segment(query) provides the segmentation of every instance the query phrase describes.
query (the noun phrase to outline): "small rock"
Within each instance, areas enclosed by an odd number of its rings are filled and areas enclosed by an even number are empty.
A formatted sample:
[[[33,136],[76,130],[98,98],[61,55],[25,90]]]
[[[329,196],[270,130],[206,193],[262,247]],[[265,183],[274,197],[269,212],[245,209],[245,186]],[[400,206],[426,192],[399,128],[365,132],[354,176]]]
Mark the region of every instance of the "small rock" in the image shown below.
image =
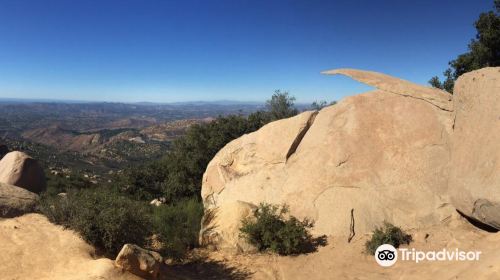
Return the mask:
[[[158,277],[160,267],[163,260],[160,254],[155,252],[144,249],[136,245],[132,244],[125,244],[121,250],[116,258],[115,263],[116,266],[122,269],[138,276],[146,278],[155,279]]]
[[[149,203],[152,205],[159,206],[166,203],[166,198],[162,197],[160,198],[154,199]]]

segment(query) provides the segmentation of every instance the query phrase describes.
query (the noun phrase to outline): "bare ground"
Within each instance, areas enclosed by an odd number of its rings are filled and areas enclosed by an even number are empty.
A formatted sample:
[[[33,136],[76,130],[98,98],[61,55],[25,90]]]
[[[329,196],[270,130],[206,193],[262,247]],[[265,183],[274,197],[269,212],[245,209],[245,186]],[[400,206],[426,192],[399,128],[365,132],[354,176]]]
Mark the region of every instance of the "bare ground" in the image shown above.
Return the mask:
[[[413,263],[400,261],[390,268],[379,267],[373,257],[364,253],[364,244],[369,236],[356,236],[349,244],[346,238],[339,239],[329,238],[326,246],[318,248],[317,252],[304,255],[283,257],[271,254],[243,255],[234,255],[200,249],[193,252],[193,258],[184,264],[166,265],[162,268],[162,279],[342,279],[500,279],[500,233],[492,233],[479,229],[457,215],[439,226],[411,231],[415,241],[408,247],[423,251],[459,248],[466,251],[482,251],[480,261],[450,261]],[[45,217],[37,214],[31,214],[16,218],[0,220],[0,278],[8,280],[37,279],[138,279],[134,276],[124,273],[114,267],[111,260],[103,258],[96,258],[92,247],[85,243],[73,232],[49,223]]]

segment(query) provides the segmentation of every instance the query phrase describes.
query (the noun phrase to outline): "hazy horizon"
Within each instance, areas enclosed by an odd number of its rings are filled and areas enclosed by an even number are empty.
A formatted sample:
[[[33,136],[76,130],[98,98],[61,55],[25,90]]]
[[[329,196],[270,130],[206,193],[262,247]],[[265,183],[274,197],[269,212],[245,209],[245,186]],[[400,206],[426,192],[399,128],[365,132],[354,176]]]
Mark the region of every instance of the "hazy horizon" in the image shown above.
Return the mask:
[[[70,103],[106,103],[129,104],[160,104],[158,105],[167,104],[188,104],[195,103],[222,104],[226,103],[233,104],[246,104],[265,105],[266,100],[259,101],[239,100],[226,100],[222,99],[218,100],[191,100],[181,101],[165,102],[143,101],[134,101],[130,102],[120,101],[110,101],[90,100],[68,99],[62,99],[40,98],[22,98],[0,97],[0,103],[10,103],[8,102],[16,103],[14,102],[23,103]],[[308,104],[311,102],[300,102],[300,101],[295,104]]]
[[[430,77],[441,74],[451,59],[464,52],[475,31],[473,24],[478,14],[492,8],[491,1],[421,1],[410,4],[394,0],[379,2],[345,1],[196,1],[46,1],[0,1],[0,97],[12,98],[68,100],[135,103],[140,102],[166,103],[226,100],[252,102],[264,102],[277,89],[288,91],[301,103],[309,103],[316,100],[339,100],[343,97],[366,91],[371,88],[346,78],[321,75],[321,71],[336,68],[354,68],[377,71],[425,85]]]

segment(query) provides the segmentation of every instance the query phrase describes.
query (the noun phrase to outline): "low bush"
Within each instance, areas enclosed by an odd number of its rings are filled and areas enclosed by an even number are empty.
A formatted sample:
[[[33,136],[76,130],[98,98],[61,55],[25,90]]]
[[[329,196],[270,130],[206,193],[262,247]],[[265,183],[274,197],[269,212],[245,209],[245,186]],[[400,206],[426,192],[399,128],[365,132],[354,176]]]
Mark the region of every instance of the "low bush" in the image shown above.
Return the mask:
[[[194,198],[189,200],[183,200],[173,205],[161,205],[154,208],[154,216],[155,232],[157,233],[159,241],[162,243],[162,247],[160,251],[164,256],[179,260],[184,257],[188,249],[195,247],[198,243],[198,239],[200,228],[201,219],[203,215],[203,204]]]
[[[76,172],[70,176],[65,176],[61,174],[55,175],[47,172],[46,174],[47,182],[47,188],[46,193],[50,195],[55,195],[59,193],[67,192],[71,189],[82,189],[89,188],[93,185],[89,180],[83,177],[83,175]]]
[[[378,247],[383,244],[390,244],[397,248],[403,244],[409,244],[412,240],[412,236],[406,233],[399,228],[389,223],[384,223],[383,227],[376,228],[373,233],[373,234],[370,240],[366,242],[365,247],[368,254],[374,255]]]
[[[283,255],[297,254],[307,252],[312,242],[312,237],[308,230],[313,226],[313,222],[306,219],[302,221],[293,216],[286,217],[288,212],[288,207],[285,205],[281,206],[268,204],[261,204],[254,213],[254,219],[244,219],[242,222],[243,224],[240,230],[242,234],[247,240],[261,251],[269,250],[277,253]]]
[[[53,194],[49,192],[42,193],[40,197],[39,206],[39,211],[43,214],[53,223],[61,225],[65,227],[70,227],[71,216],[72,217],[75,210],[71,200],[67,198],[75,195],[73,190],[68,190],[65,197]]]
[[[50,221],[72,229],[79,233],[83,239],[98,248],[102,249],[106,254],[114,257],[125,243],[133,243],[141,246],[145,246],[147,242],[147,238],[152,234],[152,212],[150,206],[142,202],[134,201],[123,196],[114,191],[104,188],[93,188],[76,191],[70,191],[63,197],[58,196],[42,195],[40,206],[41,212],[47,216]]]

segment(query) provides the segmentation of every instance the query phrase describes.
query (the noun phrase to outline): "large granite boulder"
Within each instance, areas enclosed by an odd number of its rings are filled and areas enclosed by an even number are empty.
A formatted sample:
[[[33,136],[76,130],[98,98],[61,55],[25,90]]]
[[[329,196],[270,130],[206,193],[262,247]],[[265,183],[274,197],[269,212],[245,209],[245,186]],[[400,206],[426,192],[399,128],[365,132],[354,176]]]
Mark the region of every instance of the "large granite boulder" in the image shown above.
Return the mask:
[[[9,218],[14,217],[35,211],[38,199],[38,195],[19,187],[3,183],[0,183],[0,218]]]
[[[46,180],[44,172],[36,160],[21,152],[15,151],[7,154],[0,160],[0,182],[17,186],[35,193],[40,193],[46,189]]]
[[[454,213],[447,192],[450,154],[449,145],[453,122],[451,95],[443,91],[418,85],[379,73],[347,69],[327,71],[326,74],[341,74],[346,75],[377,88],[373,91],[344,99],[336,105],[325,108],[318,112],[305,112],[297,116],[268,124],[256,132],[241,137],[227,144],[210,162],[203,177],[202,196],[207,213],[224,213],[231,202],[239,201],[255,205],[263,202],[288,205],[291,214],[300,218],[308,217],[315,220],[314,234],[344,236],[368,233],[385,221],[407,228],[416,228],[441,223]],[[218,225],[215,218],[213,224],[208,225],[210,238],[220,243],[230,244],[238,232],[238,226]]]
[[[450,143],[451,155],[451,162],[449,188],[453,204],[456,208],[464,214],[481,222],[500,229],[500,68],[485,68],[462,75],[455,84],[453,101],[454,105],[454,127]]]

